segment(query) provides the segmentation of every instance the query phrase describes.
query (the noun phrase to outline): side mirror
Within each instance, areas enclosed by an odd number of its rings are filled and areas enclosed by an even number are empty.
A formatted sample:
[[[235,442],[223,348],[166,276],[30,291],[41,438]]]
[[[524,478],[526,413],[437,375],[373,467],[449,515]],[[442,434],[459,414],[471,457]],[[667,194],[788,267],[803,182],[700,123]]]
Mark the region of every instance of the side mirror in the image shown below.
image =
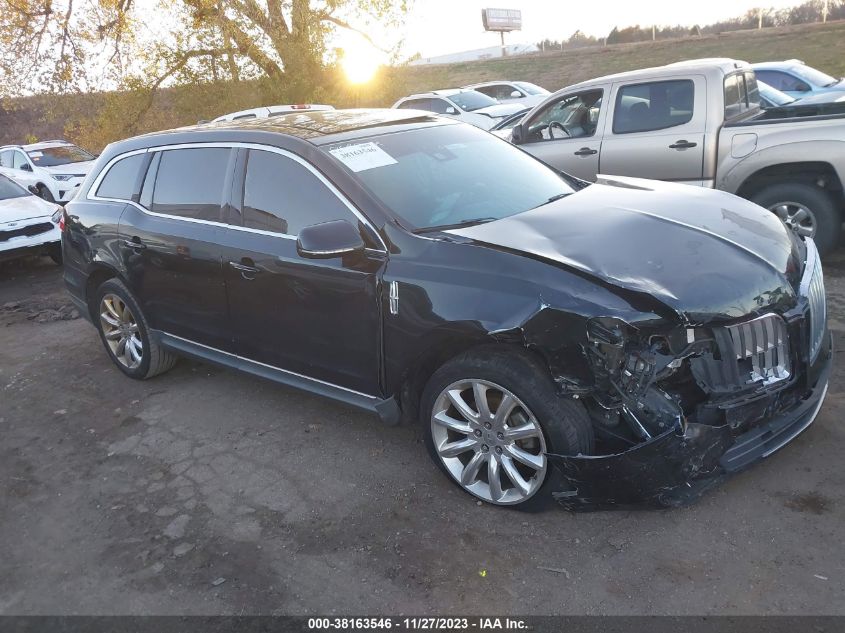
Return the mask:
[[[448,106],[445,113],[448,114],[453,115],[457,114],[457,110],[453,107],[452,106]]]
[[[519,98],[523,97],[523,95],[520,91],[516,90],[515,90],[510,93],[510,97],[513,98]]]
[[[27,163],[25,163],[20,166],[21,171],[32,172],[33,168]]]
[[[524,142],[525,134],[522,122],[512,127],[511,138],[511,142],[516,145],[520,144]]]
[[[34,185],[30,185],[26,188],[33,194],[36,195],[40,195],[40,192],[38,188]]]
[[[346,220],[335,220],[306,227],[301,230],[297,239],[297,251],[300,256],[312,259],[326,259],[364,252],[365,244],[358,229]]]

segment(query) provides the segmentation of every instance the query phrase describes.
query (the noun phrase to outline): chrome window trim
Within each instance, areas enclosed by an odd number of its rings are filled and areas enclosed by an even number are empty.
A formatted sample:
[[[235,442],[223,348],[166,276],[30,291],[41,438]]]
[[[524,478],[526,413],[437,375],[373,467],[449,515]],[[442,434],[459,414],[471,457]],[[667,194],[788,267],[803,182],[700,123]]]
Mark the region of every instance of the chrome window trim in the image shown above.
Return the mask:
[[[375,401],[380,401],[379,397],[374,395],[368,394],[302,374],[258,361],[209,346],[175,335],[165,331],[161,332],[171,338],[218,353],[243,361],[256,365],[261,366],[283,373],[314,382],[333,388],[341,390]]]
[[[111,159],[99,173],[85,195],[87,200],[125,203],[130,204],[142,212],[157,217],[203,224],[287,239],[298,239],[295,235],[237,226],[222,222],[192,218],[154,212],[131,200],[102,197],[96,195],[102,180],[115,163],[135,154],[184,149],[218,148],[231,149],[246,149],[276,153],[297,162],[308,170],[321,181],[358,220],[370,228],[377,237],[384,253],[388,250],[384,240],[372,222],[357,209],[340,190],[310,163],[294,153],[277,147],[255,143],[235,142],[196,142],[156,146],[122,153]]]

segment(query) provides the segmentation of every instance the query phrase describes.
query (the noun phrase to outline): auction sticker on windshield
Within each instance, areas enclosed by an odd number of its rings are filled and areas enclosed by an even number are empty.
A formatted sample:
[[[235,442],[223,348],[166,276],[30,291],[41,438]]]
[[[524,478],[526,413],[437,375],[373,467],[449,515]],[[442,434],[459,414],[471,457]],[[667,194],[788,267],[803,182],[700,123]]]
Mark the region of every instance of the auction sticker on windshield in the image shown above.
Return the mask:
[[[357,172],[398,163],[397,161],[373,142],[368,142],[359,144],[350,145],[330,150],[330,153],[353,171]]]

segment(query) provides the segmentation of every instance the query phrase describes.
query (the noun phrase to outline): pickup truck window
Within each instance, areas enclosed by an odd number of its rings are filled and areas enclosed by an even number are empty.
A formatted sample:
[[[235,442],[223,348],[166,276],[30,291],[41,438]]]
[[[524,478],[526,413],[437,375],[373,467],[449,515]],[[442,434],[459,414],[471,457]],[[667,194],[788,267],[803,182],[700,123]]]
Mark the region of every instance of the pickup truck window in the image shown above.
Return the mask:
[[[628,85],[621,88],[617,94],[613,122],[613,134],[620,134],[651,131],[665,129],[685,124],[693,119],[694,83],[690,80],[672,80]]]
[[[527,142],[592,137],[596,131],[602,99],[603,91],[599,89],[566,96],[548,105],[529,122]]]
[[[759,106],[760,102],[759,88],[753,71],[747,71],[733,74],[726,77],[724,81],[725,112],[724,119],[729,120]]]

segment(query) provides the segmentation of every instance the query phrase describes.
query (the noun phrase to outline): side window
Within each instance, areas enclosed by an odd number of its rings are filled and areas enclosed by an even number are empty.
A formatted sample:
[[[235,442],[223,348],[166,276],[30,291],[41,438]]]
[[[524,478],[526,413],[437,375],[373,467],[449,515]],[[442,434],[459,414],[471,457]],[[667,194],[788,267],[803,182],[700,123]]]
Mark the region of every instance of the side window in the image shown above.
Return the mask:
[[[785,72],[768,70],[757,70],[756,75],[760,80],[777,89],[782,91],[793,92],[797,91],[802,92],[807,91],[811,88],[805,82]]]
[[[430,99],[412,99],[402,103],[397,107],[400,109],[415,109],[431,111]]]
[[[449,108],[453,109],[455,113],[459,113],[461,111],[457,108],[456,108],[444,100],[438,98],[434,98],[430,100],[429,109],[433,112],[440,114],[446,114]]]
[[[617,94],[613,122],[613,133],[619,134],[660,130],[682,125],[692,120],[694,100],[694,84],[692,80],[673,80],[630,85],[622,87]]]
[[[233,117],[232,121],[236,120],[240,120],[251,119],[257,118],[255,113],[246,114]]]
[[[0,167],[11,168],[12,166],[12,152],[13,151],[9,150],[4,151],[0,152]]]
[[[521,90],[517,89],[515,86],[502,84],[496,86],[496,94],[489,95],[501,101],[505,101],[516,98],[520,98],[524,95]],[[515,97],[511,94],[516,91],[520,93],[520,97]]]
[[[12,161],[13,161],[12,167],[15,169],[21,169],[31,171],[31,168],[23,153],[20,151],[13,151]]]
[[[602,99],[603,91],[598,89],[572,95],[568,95],[557,101],[549,104],[542,110],[529,122],[528,131],[528,141],[557,140],[564,140],[570,138],[581,138],[593,136],[596,131]]]
[[[348,220],[357,226],[357,219],[344,203],[311,171],[293,159],[271,152],[250,150],[247,160],[242,209],[244,227],[292,235],[297,235],[302,228],[315,224],[340,219]]]
[[[156,176],[161,156],[161,152],[156,152],[147,169],[141,190],[139,201],[140,205],[148,209],[152,206],[152,198]]]
[[[725,114],[725,120],[735,117],[743,111],[745,104],[744,98],[741,97],[740,85],[739,83],[740,75],[735,74],[725,77],[724,84]]]
[[[226,177],[230,154],[229,148],[191,148],[165,151],[161,153],[150,207],[153,212],[190,218],[214,221],[219,221],[223,196],[223,185]]]
[[[473,88],[473,90],[494,98],[498,98],[497,95],[498,91],[496,86],[484,86]]]
[[[111,198],[125,200],[131,200],[136,191],[139,172],[146,158],[146,154],[141,153],[133,155],[118,161],[110,168],[101,182],[96,192],[97,197]]]

